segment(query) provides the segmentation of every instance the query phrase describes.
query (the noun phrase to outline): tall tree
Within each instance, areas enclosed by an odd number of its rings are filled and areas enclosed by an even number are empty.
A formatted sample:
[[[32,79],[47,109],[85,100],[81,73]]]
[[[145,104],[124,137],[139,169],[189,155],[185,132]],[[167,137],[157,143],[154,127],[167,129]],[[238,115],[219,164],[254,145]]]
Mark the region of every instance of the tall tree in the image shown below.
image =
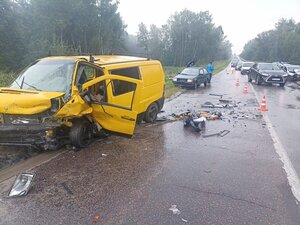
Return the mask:
[[[21,37],[19,30],[17,16],[15,8],[18,6],[15,3],[8,0],[0,0],[0,50],[1,48],[0,55],[0,69],[14,69],[18,68],[20,59],[23,52],[23,47]]]
[[[193,60],[199,61],[205,63],[210,60],[219,59],[222,57],[227,58],[231,55],[231,45],[226,39],[221,26],[217,27],[213,24],[211,16],[208,11],[196,13],[188,10],[184,10],[174,14],[168,19],[168,23],[159,28],[151,24],[149,32],[143,23],[140,23],[138,37],[139,37],[140,45],[146,47],[151,56],[162,60],[168,65],[174,65],[181,66],[185,65],[188,61]]]
[[[275,25],[275,29],[263,32],[257,35],[257,37],[251,40],[245,45],[241,56],[246,59],[254,61],[264,61],[268,62],[277,61],[286,61],[291,63],[300,64],[300,23],[297,24],[294,20],[290,19],[280,19]]]

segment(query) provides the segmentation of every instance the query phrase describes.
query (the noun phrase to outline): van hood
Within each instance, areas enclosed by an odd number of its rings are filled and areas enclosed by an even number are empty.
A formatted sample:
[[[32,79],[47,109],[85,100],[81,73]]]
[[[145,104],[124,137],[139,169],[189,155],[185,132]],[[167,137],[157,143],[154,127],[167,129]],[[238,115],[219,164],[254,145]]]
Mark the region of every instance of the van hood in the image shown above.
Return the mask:
[[[19,89],[11,88],[0,88],[0,113],[11,114],[25,114],[27,115],[40,113],[50,108],[51,106],[51,99],[63,96],[65,94],[61,92],[44,92],[28,90]]]

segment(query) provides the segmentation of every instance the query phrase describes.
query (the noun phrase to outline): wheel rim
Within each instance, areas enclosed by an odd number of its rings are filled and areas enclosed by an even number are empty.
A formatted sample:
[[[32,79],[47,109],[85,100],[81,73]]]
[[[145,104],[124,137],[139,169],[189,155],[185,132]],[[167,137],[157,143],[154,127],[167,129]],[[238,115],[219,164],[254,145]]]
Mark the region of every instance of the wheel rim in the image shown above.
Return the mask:
[[[154,105],[150,107],[149,112],[150,120],[153,122],[156,118],[158,110],[156,106],[157,105]]]

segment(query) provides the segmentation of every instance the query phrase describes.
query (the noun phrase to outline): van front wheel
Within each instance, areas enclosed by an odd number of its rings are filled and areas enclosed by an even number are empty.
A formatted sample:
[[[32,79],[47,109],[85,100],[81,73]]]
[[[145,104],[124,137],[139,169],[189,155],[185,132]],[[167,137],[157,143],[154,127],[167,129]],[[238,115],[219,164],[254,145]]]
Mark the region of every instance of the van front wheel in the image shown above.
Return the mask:
[[[144,120],[149,123],[153,123],[156,120],[158,112],[158,107],[157,103],[152,103],[148,108],[145,113],[145,117]]]
[[[82,148],[87,146],[91,141],[92,137],[92,127],[89,121],[76,121],[71,128],[70,133],[70,141],[72,145],[78,148]]]

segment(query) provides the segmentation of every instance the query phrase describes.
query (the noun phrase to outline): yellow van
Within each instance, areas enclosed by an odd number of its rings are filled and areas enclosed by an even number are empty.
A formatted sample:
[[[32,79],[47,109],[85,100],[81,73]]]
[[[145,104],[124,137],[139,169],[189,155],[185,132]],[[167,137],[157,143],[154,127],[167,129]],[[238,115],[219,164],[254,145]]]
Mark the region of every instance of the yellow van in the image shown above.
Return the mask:
[[[46,149],[56,149],[68,143],[80,148],[89,144],[92,138],[103,131],[108,131],[133,136],[136,123],[142,120],[149,122],[155,121],[158,113],[162,108],[164,103],[164,89],[165,81],[163,68],[159,61],[136,57],[107,55],[98,56],[71,56],[49,57],[38,60],[27,67],[9,87],[0,88],[0,145],[27,146],[33,146]]]

